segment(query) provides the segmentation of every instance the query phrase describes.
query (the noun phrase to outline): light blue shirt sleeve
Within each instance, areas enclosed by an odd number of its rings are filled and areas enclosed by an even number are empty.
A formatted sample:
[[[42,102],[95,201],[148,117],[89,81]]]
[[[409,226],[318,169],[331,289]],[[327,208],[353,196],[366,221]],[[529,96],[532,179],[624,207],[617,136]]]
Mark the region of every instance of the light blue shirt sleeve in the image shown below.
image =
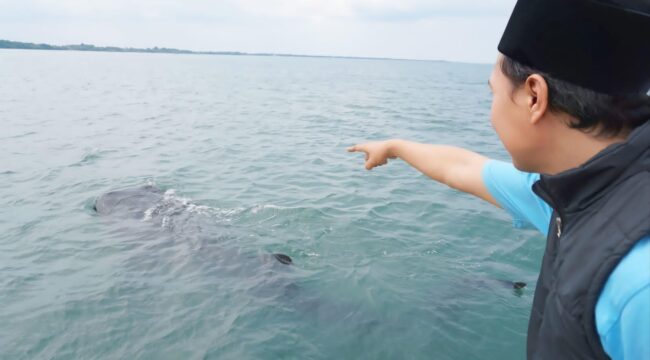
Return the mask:
[[[613,360],[642,359],[650,359],[650,235],[637,243],[627,256],[623,258],[608,278],[598,300],[595,311],[596,327],[604,349]],[[539,179],[539,175],[519,171],[510,163],[491,160],[484,165],[482,172],[484,184],[500,206],[504,208],[513,218],[513,225],[519,229],[532,226],[547,236],[552,211],[551,207],[532,191],[533,184]]]
[[[545,236],[548,232],[552,211],[551,207],[532,191],[532,186],[540,178],[539,174],[528,173],[517,170],[512,164],[505,162],[493,160],[489,160],[484,166],[482,170],[482,175],[484,183],[490,193],[501,206],[512,216],[514,228],[528,228],[533,227],[540,231]]]
[[[600,295],[595,309],[596,325],[603,346],[608,355],[614,360],[629,359],[650,359],[650,237],[646,237],[638,242],[626,257],[625,256],[610,275]]]

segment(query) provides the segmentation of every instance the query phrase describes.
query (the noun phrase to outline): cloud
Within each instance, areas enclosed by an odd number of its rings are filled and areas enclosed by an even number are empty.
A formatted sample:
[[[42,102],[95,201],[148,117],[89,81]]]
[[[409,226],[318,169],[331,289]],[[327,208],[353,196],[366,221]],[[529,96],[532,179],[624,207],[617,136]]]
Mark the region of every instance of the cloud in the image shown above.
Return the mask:
[[[201,19],[223,20],[227,18],[235,18],[241,15],[239,8],[234,0],[217,1],[211,0],[195,0],[191,1],[173,0],[139,0],[135,1],[125,0],[25,0],[20,1],[0,0],[0,19],[7,21],[36,21],[40,20],[77,21],[88,20],[107,21],[118,23],[126,21],[156,19],[178,21]]]
[[[319,18],[346,18],[352,16],[352,10],[349,5],[349,1],[343,0],[271,0],[267,1],[259,0],[238,0],[232,2],[237,6],[245,13],[257,16],[271,18],[300,18],[304,19]]]
[[[42,42],[57,44],[86,43],[105,45],[143,47],[158,46],[181,48],[193,50],[211,50],[413,58],[439,59],[480,62],[493,61],[496,44],[516,0],[264,0],[0,0],[0,37],[19,41]]]
[[[272,18],[295,19],[360,19],[385,21],[418,19],[453,15],[458,16],[472,16],[501,15],[508,12],[514,4],[514,0],[381,0],[194,0],[190,1],[176,0],[39,0],[26,0],[20,1],[0,0],[0,16],[5,20],[25,19],[26,14],[33,18],[40,16],[59,19],[86,18],[111,20],[130,19],[181,19],[212,18],[221,20],[227,17],[243,20],[248,17],[274,19]]]
[[[245,12],[259,16],[268,17],[299,18],[307,19],[316,17],[321,18],[332,18],[359,19],[385,21],[404,21],[453,15],[458,16],[474,16],[501,15],[511,9],[514,4],[514,0],[457,0],[453,1],[445,0],[340,0],[238,0],[233,2]]]

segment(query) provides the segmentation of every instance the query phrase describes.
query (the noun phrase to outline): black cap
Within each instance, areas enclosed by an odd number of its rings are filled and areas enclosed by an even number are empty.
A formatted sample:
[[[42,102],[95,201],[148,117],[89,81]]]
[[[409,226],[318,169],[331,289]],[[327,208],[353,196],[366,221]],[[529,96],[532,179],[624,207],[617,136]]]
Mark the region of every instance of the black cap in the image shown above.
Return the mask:
[[[646,93],[650,90],[650,9],[650,0],[625,1],[621,0],[519,0],[513,11],[498,48],[500,52],[518,62],[546,73],[558,79],[602,93],[613,95],[626,95]]]

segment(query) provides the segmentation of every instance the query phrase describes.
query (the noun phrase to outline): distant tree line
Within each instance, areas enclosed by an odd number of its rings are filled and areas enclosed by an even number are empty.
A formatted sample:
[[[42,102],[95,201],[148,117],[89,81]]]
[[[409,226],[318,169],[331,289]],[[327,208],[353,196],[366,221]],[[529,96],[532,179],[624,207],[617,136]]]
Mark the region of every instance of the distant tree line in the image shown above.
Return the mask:
[[[286,54],[262,53],[250,53],[226,51],[221,51],[217,52],[211,51],[197,51],[183,50],[171,48],[158,47],[148,48],[126,48],[107,46],[109,47],[101,47],[88,44],[68,45],[54,45],[19,42],[0,39],[0,49],[17,49],[40,50],[77,51],[115,52],[159,53],[174,54],[197,54],[220,55],[239,55],[262,56],[306,57],[327,58],[369,59],[370,60],[395,60],[397,59],[383,58],[355,57],[337,56],[304,55]]]
[[[56,46],[58,45],[40,44],[19,42],[0,39],[0,48],[9,49],[51,50],[62,50],[85,51],[121,52],[161,53],[190,54],[209,54],[232,55],[244,55],[244,53],[236,52],[198,52],[186,50],[182,50],[171,48],[160,47],[146,48],[126,48],[107,46],[109,47],[101,47],[88,44],[68,45]]]

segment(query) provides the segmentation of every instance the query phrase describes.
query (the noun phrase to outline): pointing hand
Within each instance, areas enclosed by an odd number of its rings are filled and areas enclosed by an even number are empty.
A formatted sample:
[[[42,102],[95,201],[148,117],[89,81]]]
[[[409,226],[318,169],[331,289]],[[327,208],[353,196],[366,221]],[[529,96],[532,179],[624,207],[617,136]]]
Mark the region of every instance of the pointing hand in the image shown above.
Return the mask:
[[[390,141],[378,141],[376,142],[370,142],[362,144],[358,144],[347,148],[347,152],[363,152],[365,155],[365,167],[368,171],[375,167],[387,164],[388,159],[395,159],[396,157],[391,151]]]

